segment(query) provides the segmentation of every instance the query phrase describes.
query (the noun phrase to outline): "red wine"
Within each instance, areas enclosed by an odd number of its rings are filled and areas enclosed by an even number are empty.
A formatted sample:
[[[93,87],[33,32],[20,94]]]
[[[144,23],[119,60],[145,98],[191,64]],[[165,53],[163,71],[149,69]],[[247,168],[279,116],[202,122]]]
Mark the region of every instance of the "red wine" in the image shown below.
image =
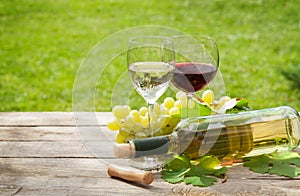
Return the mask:
[[[217,69],[217,67],[209,64],[201,63],[187,62],[183,62],[181,63],[176,63],[173,79],[172,81],[175,86],[179,89],[183,91],[188,92],[190,93],[199,91],[213,79],[216,73]]]

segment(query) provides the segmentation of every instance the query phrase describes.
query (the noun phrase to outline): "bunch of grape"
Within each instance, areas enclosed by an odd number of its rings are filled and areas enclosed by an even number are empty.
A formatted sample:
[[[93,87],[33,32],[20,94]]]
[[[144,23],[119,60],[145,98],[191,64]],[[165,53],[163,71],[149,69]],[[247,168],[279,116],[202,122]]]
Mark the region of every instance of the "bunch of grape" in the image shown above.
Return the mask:
[[[132,109],[127,105],[118,105],[113,107],[112,112],[114,116],[114,120],[108,123],[108,128],[113,131],[118,131],[116,142],[123,143],[135,138],[144,138],[153,136],[166,135],[172,133],[174,129],[180,120],[181,110],[182,108],[186,107],[187,99],[186,94],[182,92],[176,92],[176,99],[169,97],[165,98],[162,104],[155,103],[152,113],[151,128],[151,133],[149,130],[149,111],[147,107],[142,107],[138,110]],[[194,102],[189,103],[189,107],[193,107]]]
[[[169,97],[165,98],[162,104],[155,103],[152,113],[151,130],[150,132],[149,127],[149,111],[147,107],[142,107],[138,110],[132,109],[127,105],[118,105],[113,107],[112,112],[114,116],[114,120],[108,123],[108,128],[113,131],[118,131],[116,142],[120,143],[124,143],[132,139],[139,138],[144,138],[154,136],[166,135],[172,133],[181,118],[181,113],[182,109],[187,107],[191,108],[195,108],[195,102],[191,100],[187,105],[187,95],[183,92],[180,91],[176,93],[176,99]],[[215,98],[214,94],[212,90],[205,90],[202,94],[199,104],[207,105],[212,111],[219,112],[233,107],[236,103],[235,99],[231,99],[230,97],[223,97],[219,100],[214,100]]]

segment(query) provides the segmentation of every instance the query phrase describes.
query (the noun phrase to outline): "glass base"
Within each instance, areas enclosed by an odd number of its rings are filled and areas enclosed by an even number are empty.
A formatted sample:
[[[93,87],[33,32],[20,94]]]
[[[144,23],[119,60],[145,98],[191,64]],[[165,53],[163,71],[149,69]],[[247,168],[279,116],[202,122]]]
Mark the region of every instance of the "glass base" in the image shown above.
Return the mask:
[[[131,166],[138,169],[150,171],[151,170],[158,170],[162,169],[163,166],[165,161],[165,157],[163,158],[158,156],[154,156],[152,157],[145,157],[133,158],[129,160],[129,162],[130,166]]]

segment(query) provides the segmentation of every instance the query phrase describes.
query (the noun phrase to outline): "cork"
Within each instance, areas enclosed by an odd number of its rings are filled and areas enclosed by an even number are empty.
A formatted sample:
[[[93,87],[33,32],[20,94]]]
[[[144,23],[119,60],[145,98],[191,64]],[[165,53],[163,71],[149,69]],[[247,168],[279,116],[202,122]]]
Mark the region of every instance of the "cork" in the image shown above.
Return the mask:
[[[131,148],[129,143],[124,143],[120,144],[116,143],[114,146],[114,154],[116,158],[126,158],[130,157],[133,152],[131,152]]]
[[[153,182],[154,178],[154,176],[152,172],[148,171],[138,170],[136,169],[111,165],[110,165],[107,172],[109,176],[114,177],[120,178],[128,181],[137,182],[149,185],[150,184]]]

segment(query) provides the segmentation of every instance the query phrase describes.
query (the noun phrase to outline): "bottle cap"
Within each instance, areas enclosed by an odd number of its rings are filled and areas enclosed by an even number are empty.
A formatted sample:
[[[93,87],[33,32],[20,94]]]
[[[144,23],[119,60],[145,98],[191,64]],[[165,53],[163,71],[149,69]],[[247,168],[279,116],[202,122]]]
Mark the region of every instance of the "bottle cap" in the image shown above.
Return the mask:
[[[161,136],[157,137],[148,138],[140,139],[135,139],[128,142],[130,143],[124,143],[120,144],[116,143],[114,146],[114,153],[116,158],[122,158],[137,157],[153,155],[164,154],[168,152],[169,144],[169,140],[168,136]]]
[[[134,148],[134,156],[137,157],[162,154],[168,153],[169,143],[170,140],[168,136],[159,136],[157,137],[148,138],[140,139],[136,139],[129,141],[133,144]]]

